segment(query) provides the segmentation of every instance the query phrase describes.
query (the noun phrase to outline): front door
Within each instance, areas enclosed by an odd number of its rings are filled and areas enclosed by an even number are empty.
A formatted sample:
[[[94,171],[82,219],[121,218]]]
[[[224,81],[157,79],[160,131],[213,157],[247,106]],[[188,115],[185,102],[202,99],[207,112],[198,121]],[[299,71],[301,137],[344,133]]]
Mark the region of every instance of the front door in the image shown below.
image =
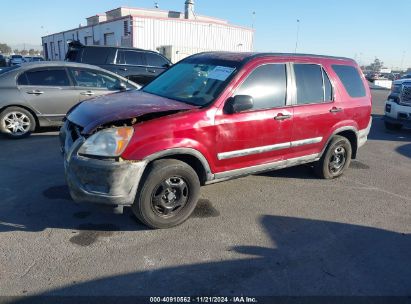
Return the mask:
[[[236,169],[254,170],[250,167],[273,164],[280,162],[285,159],[290,151],[290,144],[293,121],[292,107],[287,104],[287,63],[273,64],[269,63],[257,65],[238,87],[232,95],[250,95],[253,99],[253,108],[244,112],[229,114],[222,111],[216,115],[217,145],[216,173],[225,172],[229,175],[238,175],[251,172],[244,172]]]
[[[78,100],[81,101],[89,99],[95,97],[115,92],[119,90],[120,80],[114,76],[104,72],[92,69],[78,68],[71,67],[69,69],[75,83],[76,88],[78,95]]]

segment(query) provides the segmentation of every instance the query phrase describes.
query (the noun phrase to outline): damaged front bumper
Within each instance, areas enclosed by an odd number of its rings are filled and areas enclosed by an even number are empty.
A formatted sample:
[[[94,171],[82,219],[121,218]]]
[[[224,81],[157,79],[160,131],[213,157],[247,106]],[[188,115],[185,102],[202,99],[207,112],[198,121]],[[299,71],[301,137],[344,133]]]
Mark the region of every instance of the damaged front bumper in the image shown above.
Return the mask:
[[[138,186],[146,165],[146,161],[130,161],[110,159],[96,159],[85,156],[79,155],[78,152],[85,139],[77,131],[78,138],[72,130],[73,126],[67,120],[60,131],[60,136],[61,148],[64,158],[65,177],[69,188],[70,194],[74,201],[79,202],[90,202],[108,205],[118,206],[131,205],[134,201]]]

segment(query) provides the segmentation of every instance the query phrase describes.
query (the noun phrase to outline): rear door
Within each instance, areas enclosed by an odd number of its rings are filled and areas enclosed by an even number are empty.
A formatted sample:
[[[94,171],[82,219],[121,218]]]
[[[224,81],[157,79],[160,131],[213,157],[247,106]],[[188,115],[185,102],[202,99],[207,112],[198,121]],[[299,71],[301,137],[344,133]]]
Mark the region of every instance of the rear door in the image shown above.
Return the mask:
[[[65,68],[56,68],[42,68],[29,70],[19,75],[17,80],[18,88],[29,104],[40,113],[38,116],[47,118],[51,121],[60,121],[65,115],[68,110],[79,101],[78,99],[77,92],[71,82]]]
[[[292,107],[288,105],[287,82],[287,63],[260,63],[259,65],[252,67],[250,72],[234,92],[232,96],[241,95],[248,95],[253,97],[254,104],[252,109],[244,112],[227,114],[222,111],[216,115],[217,141],[217,173],[248,168],[280,161],[287,157],[290,152],[290,144],[293,120]]]
[[[344,109],[334,101],[336,92],[332,83],[324,67],[316,63],[297,62],[292,65],[294,73],[295,97],[293,108],[294,116],[294,122],[292,135],[293,151],[292,157],[297,157],[319,153],[328,139],[328,134],[339,121],[343,120]]]
[[[119,91],[121,80],[113,75],[103,72],[103,71],[84,68],[70,67],[69,70],[75,85],[78,94],[78,98],[80,101],[107,94]]]

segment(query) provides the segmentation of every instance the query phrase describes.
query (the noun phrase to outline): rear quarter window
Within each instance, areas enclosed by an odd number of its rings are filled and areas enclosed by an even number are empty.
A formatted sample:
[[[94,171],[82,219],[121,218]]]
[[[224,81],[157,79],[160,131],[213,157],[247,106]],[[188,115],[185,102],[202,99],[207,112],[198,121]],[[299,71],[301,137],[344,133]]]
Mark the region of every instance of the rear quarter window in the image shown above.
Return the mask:
[[[355,67],[347,65],[332,65],[333,70],[334,70],[341,81],[346,90],[350,97],[357,98],[366,96],[366,91],[362,79],[359,74],[357,69]]]
[[[83,49],[82,61],[83,63],[92,64],[97,64],[95,65],[101,64],[105,64],[107,60],[110,50],[109,48],[101,47],[87,47]]]

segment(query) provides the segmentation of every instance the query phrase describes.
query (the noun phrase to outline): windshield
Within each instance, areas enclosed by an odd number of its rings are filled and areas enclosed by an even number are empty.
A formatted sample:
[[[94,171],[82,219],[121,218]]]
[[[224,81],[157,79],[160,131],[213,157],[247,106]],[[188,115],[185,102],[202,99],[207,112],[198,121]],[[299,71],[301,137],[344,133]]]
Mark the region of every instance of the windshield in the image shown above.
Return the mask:
[[[183,102],[188,104],[200,106],[205,106],[213,102],[219,95],[234,75],[237,68],[234,62],[221,60],[213,62],[209,59],[207,63],[199,62],[192,60],[187,60],[175,65],[155,79],[143,88],[143,91],[149,93],[156,95]]]

